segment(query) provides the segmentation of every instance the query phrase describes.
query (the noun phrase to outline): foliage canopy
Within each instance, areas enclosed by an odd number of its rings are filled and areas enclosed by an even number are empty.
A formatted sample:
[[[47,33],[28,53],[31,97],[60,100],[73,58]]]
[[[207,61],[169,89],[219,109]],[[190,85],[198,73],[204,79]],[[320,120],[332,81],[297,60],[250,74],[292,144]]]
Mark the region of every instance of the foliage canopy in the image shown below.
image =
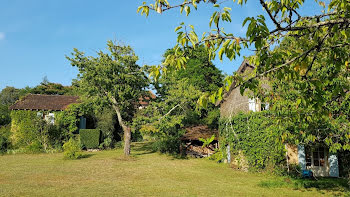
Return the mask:
[[[131,47],[113,43],[111,40],[107,42],[108,53],[101,51],[97,52],[97,57],[88,56],[76,49],[74,49],[73,57],[67,57],[67,59],[71,61],[71,64],[79,69],[78,79],[79,86],[86,92],[86,96],[95,98],[95,100],[104,105],[112,106],[117,115],[119,124],[122,128],[124,132],[124,143],[125,141],[124,151],[126,155],[130,155],[130,146],[131,134],[128,124],[130,124],[138,106],[138,102],[140,97],[145,94],[145,89],[148,85],[148,80],[141,68],[135,63],[138,59]]]

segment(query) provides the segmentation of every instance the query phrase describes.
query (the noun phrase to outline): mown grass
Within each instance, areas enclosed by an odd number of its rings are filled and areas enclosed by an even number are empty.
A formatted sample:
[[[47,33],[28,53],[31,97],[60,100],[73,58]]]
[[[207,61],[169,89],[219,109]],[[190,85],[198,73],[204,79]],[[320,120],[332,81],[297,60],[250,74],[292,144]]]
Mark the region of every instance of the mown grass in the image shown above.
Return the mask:
[[[328,187],[324,188],[311,187],[307,188],[303,187],[299,188],[292,187],[281,178],[265,174],[245,173],[228,168],[226,164],[220,164],[204,159],[179,159],[153,152],[146,147],[150,144],[134,143],[131,157],[124,157],[121,150],[102,151],[91,153],[85,153],[86,157],[78,160],[63,160],[63,153],[43,154],[21,154],[0,156],[0,196],[312,196],[345,195],[346,190],[341,186]]]

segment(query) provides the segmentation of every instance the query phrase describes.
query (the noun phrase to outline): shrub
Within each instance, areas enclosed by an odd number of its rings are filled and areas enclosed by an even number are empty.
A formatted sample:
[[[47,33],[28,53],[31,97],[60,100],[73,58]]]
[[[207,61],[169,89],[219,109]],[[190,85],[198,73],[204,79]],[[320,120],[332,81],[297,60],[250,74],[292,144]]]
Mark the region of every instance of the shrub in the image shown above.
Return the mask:
[[[180,152],[180,148],[181,144],[180,135],[175,135],[177,136],[167,136],[157,140],[157,141],[153,143],[153,148],[151,148],[155,151],[158,151],[162,153],[177,154],[181,153]]]
[[[79,134],[80,132],[80,140],[83,146],[84,147],[88,149],[94,148],[98,148],[99,146],[100,134],[100,130],[94,129],[80,129]]]
[[[106,108],[96,115],[97,122],[97,126],[96,129],[99,129],[101,132],[101,138],[102,143],[100,144],[100,148],[106,148],[104,149],[111,148],[112,148],[114,140],[116,139],[116,130],[115,128],[117,119],[115,113],[112,109]]]
[[[99,149],[109,149],[113,146],[111,145],[112,143],[112,139],[110,138],[105,138],[101,144],[99,145]]]
[[[81,145],[79,140],[76,140],[72,138],[70,138],[66,143],[65,142],[63,146],[64,152],[64,158],[67,159],[78,159],[82,157],[81,149]]]
[[[5,125],[7,126],[0,126],[0,153],[2,152],[6,152],[9,148],[11,144],[10,139],[10,125]]]
[[[119,141],[114,143],[114,148],[119,149],[123,149],[124,147],[124,141]]]
[[[223,161],[224,159],[224,155],[222,151],[223,150],[218,149],[220,150],[215,150],[217,151],[208,158],[211,160],[213,160],[219,163]]]
[[[33,141],[32,143],[25,148],[25,152],[28,153],[36,153],[43,152],[43,148],[42,144],[38,141]]]

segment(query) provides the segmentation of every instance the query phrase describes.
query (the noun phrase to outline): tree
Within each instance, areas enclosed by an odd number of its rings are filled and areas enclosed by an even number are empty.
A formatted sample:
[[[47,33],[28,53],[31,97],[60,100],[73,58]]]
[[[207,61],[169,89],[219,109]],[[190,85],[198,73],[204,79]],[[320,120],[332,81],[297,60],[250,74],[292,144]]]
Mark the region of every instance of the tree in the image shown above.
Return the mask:
[[[205,110],[201,110],[197,108],[197,101],[202,93],[208,91],[216,91],[222,84],[223,75],[208,58],[208,54],[203,45],[193,50],[187,50],[188,56],[186,69],[168,71],[164,74],[156,81],[154,81],[154,86],[157,91],[158,96],[156,100],[150,103],[148,107],[140,112],[134,125],[135,129],[150,133],[157,138],[157,147],[160,152],[179,153],[180,138],[184,133],[184,127],[201,124],[207,124],[212,127],[217,126],[213,121],[218,114],[213,104]],[[173,54],[174,50],[170,49],[165,52],[164,57]]]
[[[63,86],[62,84],[49,82],[46,76],[45,75],[42,82],[31,90],[31,93],[36,94],[41,94],[56,95],[60,95],[73,94],[73,87],[67,86]]]
[[[342,0],[331,0],[326,9],[326,4],[320,0],[320,15],[304,16],[299,12],[305,1],[294,0],[282,1],[274,0],[266,2],[262,0],[258,1],[268,17],[267,21],[263,15],[255,17],[247,17],[243,22],[243,26],[248,25],[246,34],[246,38],[238,37],[231,33],[226,33],[222,27],[222,23],[232,22],[230,13],[231,7],[220,8],[223,2],[215,0],[184,0],[183,3],[170,3],[166,0],[155,0],[153,5],[145,2],[139,7],[137,11],[148,16],[149,10],[153,10],[159,13],[172,9],[179,8],[181,13],[184,11],[189,15],[192,7],[196,9],[206,9],[204,8],[199,8],[197,4],[209,2],[214,4],[213,6],[218,9],[213,14],[209,21],[209,27],[215,26],[208,32],[204,32],[202,38],[198,37],[193,25],[186,27],[184,22],[174,30],[178,33],[177,44],[174,48],[178,53],[168,57],[165,65],[171,65],[175,66],[177,64],[184,65],[185,59],[180,58],[185,54],[178,48],[194,48],[201,44],[205,44],[210,54],[210,59],[214,59],[217,53],[221,60],[224,55],[231,60],[240,54],[241,49],[253,47],[256,52],[257,57],[254,61],[254,64],[259,67],[257,74],[264,75],[277,70],[282,69],[297,61],[302,59],[307,56],[317,54],[321,51],[325,50],[344,47],[349,45],[350,4],[346,1]],[[301,39],[306,38],[315,43],[304,50],[293,53],[292,57],[270,65],[261,63],[261,60],[274,59],[268,56],[273,47],[286,37],[295,37]],[[325,41],[337,38],[338,42],[331,46],[324,46]],[[238,0],[238,4],[242,5],[248,1]],[[272,23],[272,28],[269,29],[268,22]],[[309,65],[309,70],[313,65]]]
[[[339,63],[336,59],[335,54],[343,54],[342,58],[350,59],[349,51],[349,47],[345,47],[330,51],[322,51],[317,59],[310,57],[305,59],[302,63],[296,64],[292,71],[288,71],[292,74],[285,76],[280,71],[273,73],[274,78],[271,78],[271,89],[265,96],[266,101],[272,104],[271,110],[274,112],[276,121],[288,127],[283,133],[282,138],[294,142],[308,144],[308,143],[321,142],[326,144],[330,147],[332,151],[346,150],[350,150],[350,77],[349,67]],[[308,45],[308,42],[299,42],[294,38],[286,38],[272,53],[277,53],[298,50]],[[311,69],[306,68],[312,63],[313,65]],[[328,45],[332,43],[324,43]]]
[[[7,105],[0,104],[0,126],[3,126],[9,124],[11,122],[10,111],[11,110],[9,110]]]
[[[9,124],[11,121],[9,106],[13,104],[22,96],[23,96],[28,93],[31,89],[28,87],[27,87],[23,89],[17,89],[13,87],[8,86],[0,91],[0,126]]]
[[[268,94],[259,85],[259,78],[265,77],[277,80],[281,83],[296,82],[289,87],[297,86],[297,96],[287,98],[289,102],[301,104],[309,108],[308,112],[316,112],[313,123],[302,121],[309,126],[317,122],[322,122],[322,113],[326,113],[323,107],[327,104],[334,107],[339,104],[338,115],[340,111],[340,106],[348,106],[347,102],[339,102],[340,100],[347,101],[349,97],[348,81],[349,63],[350,23],[350,2],[342,0],[330,0],[328,4],[322,1],[316,1],[320,5],[318,14],[308,16],[299,12],[305,1],[293,0],[282,1],[276,0],[267,1],[261,0],[259,2],[266,15],[248,17],[242,22],[243,26],[247,25],[246,37],[240,37],[224,31],[221,24],[233,22],[230,13],[231,7],[221,7],[223,1],[195,0],[185,0],[180,3],[175,3],[164,0],[155,0],[153,4],[143,3],[137,11],[148,16],[150,10],[161,13],[171,9],[179,8],[181,13],[185,11],[186,15],[190,14],[191,8],[200,9],[206,9],[197,4],[211,2],[216,10],[209,20],[209,26],[214,28],[208,32],[204,32],[202,38],[198,37],[194,26],[182,24],[174,30],[178,33],[177,43],[174,48],[175,54],[168,56],[164,64],[159,66],[154,66],[153,75],[157,79],[159,70],[164,70],[170,67],[177,68],[185,66],[187,61],[184,49],[194,49],[203,43],[208,50],[210,59],[227,57],[231,60],[240,54],[242,49],[255,50],[255,55],[249,59],[256,67],[252,76],[246,77],[237,74],[227,77],[224,82],[226,92],[234,81],[236,87],[241,86],[241,90],[249,88],[260,98],[264,99]],[[338,123],[334,123],[330,125],[346,126],[341,135],[336,134],[337,138],[333,136],[333,132],[327,133],[328,129],[323,132],[324,135],[321,140],[327,140],[329,145],[334,145],[332,150],[349,149],[349,118],[342,114]],[[222,99],[223,89],[219,89],[216,93],[202,96],[199,103],[204,104]],[[299,131],[298,138],[307,141],[308,136],[315,137],[315,129]],[[278,49],[278,46],[285,40],[284,44],[290,46],[289,50]],[[246,1],[238,0],[238,4],[243,5]],[[284,91],[289,91],[284,85]],[[300,123],[294,119],[294,124]],[[336,141],[342,139],[342,143]],[[336,115],[331,113],[330,117]],[[329,87],[336,87],[335,90]],[[336,83],[343,84],[337,86]],[[333,105],[329,103],[338,103]],[[321,63],[323,61],[328,63]]]
[[[209,58],[208,52],[203,45],[202,45],[193,50],[188,50],[184,52],[187,54],[187,59],[186,68],[172,71],[170,70],[160,79],[155,82],[155,86],[158,94],[165,94],[166,89],[169,89],[171,85],[182,79],[187,79],[189,83],[196,87],[203,92],[210,91],[208,92],[216,91],[222,84],[223,76],[221,72],[212,62]],[[163,63],[167,57],[174,54],[176,52],[172,49],[168,49],[163,56],[164,58]],[[173,77],[173,79],[170,78]]]
[[[6,105],[8,106],[14,104],[20,97],[25,95],[31,91],[32,90],[28,87],[27,87],[23,89],[18,89],[13,87],[7,86],[7,87],[1,90],[0,95],[0,104]]]
[[[117,115],[119,125],[122,127],[124,134],[124,154],[129,156],[130,152],[131,132],[129,125],[131,123],[138,104],[138,100],[145,91],[144,90],[148,84],[148,80],[147,78],[141,69],[136,63],[138,59],[131,47],[113,43],[111,40],[107,42],[108,53],[101,51],[97,52],[97,57],[87,56],[84,53],[74,49],[73,57],[67,57],[67,59],[71,61],[71,65],[76,67],[80,70],[78,76],[80,88],[83,88],[88,96],[94,97],[100,99],[103,104],[112,106]]]
[[[179,152],[180,138],[184,133],[183,127],[194,124],[200,124],[201,111],[196,110],[196,102],[201,94],[201,91],[196,87],[189,83],[187,79],[182,79],[173,84],[168,91],[166,96],[162,100],[158,100],[150,103],[148,107],[139,111],[137,118],[134,123],[133,128],[142,132],[150,134],[157,138],[156,147],[160,152],[175,153]]]

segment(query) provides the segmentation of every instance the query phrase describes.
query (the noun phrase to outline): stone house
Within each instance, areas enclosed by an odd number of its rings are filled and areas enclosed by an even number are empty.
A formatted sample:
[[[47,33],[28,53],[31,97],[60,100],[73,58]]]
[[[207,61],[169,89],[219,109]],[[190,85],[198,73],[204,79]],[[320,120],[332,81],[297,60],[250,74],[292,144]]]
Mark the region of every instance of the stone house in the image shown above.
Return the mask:
[[[311,146],[296,145],[286,144],[288,164],[298,164],[302,170],[311,170],[315,176],[322,176],[339,177],[339,168],[337,155],[329,153],[329,149],[324,146],[320,145],[309,147]],[[229,91],[224,94],[223,99],[216,105],[220,105],[220,114],[221,118],[229,118],[241,112],[246,113],[250,111],[257,112],[264,110],[268,110],[270,104],[263,104],[256,98],[249,97],[249,91],[245,91],[243,95],[240,94],[240,86],[236,87],[236,83],[232,83]],[[246,60],[244,60],[241,65],[237,71],[238,74],[240,74],[244,77],[248,78],[253,71],[255,67]],[[231,161],[230,154],[228,154],[228,161]]]
[[[49,95],[33,94],[29,94],[8,108],[11,110],[18,111],[16,110],[28,111],[26,110],[32,111],[36,111],[38,116],[43,117],[48,123],[53,124],[55,123],[55,114],[56,114],[67,109],[70,104],[79,103],[79,96],[55,95]],[[86,118],[80,117],[79,129],[86,129]]]

